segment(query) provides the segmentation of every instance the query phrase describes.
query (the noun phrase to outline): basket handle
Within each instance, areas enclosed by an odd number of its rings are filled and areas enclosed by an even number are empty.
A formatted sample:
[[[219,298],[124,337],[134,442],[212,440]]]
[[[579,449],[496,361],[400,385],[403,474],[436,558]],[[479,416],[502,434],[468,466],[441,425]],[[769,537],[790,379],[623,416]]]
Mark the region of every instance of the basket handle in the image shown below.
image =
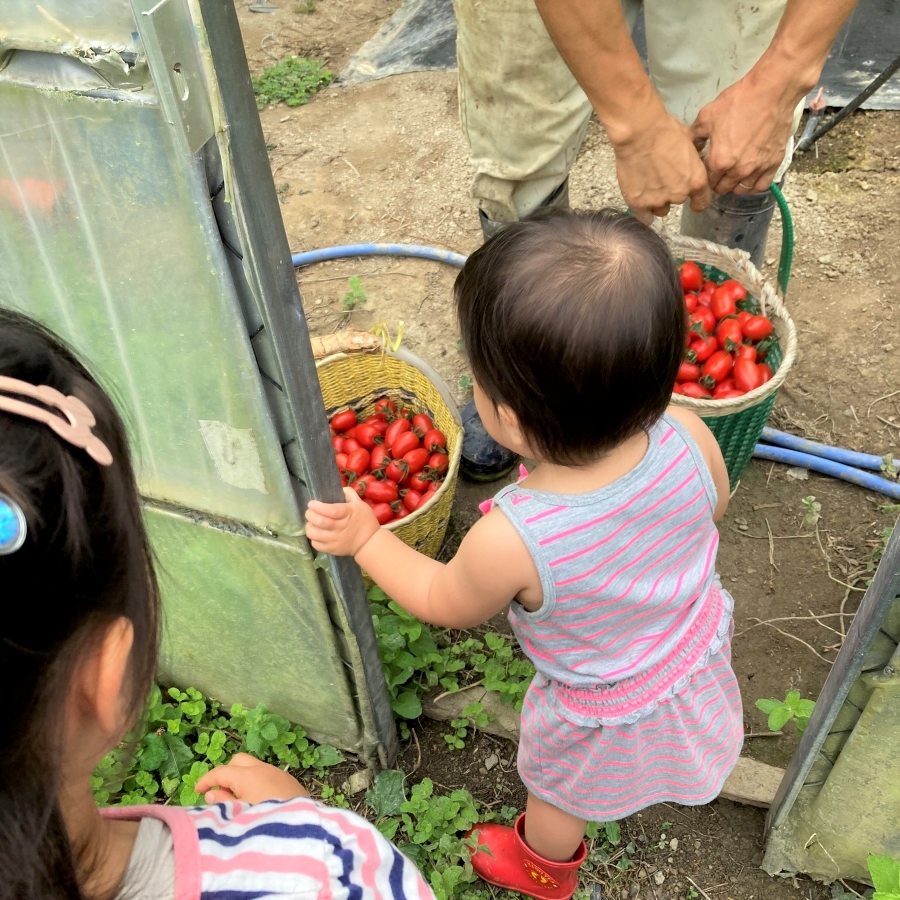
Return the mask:
[[[782,243],[777,278],[783,297],[786,293],[791,272],[795,242],[792,216],[785,198],[779,187],[773,182],[770,189],[779,208],[782,224]]]

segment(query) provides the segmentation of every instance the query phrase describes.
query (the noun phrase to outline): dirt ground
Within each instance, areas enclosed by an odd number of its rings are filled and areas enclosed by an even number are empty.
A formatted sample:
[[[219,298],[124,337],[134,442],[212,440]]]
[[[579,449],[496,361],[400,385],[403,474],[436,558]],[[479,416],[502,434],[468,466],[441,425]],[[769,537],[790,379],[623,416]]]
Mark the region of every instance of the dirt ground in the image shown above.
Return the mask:
[[[780,393],[772,424],[799,435],[858,450],[900,456],[900,334],[894,304],[900,301],[900,113],[857,113],[795,162],[784,190],[794,215],[797,249],[787,304],[797,326],[800,348],[794,370]],[[430,244],[468,254],[481,242],[477,216],[469,201],[467,152],[457,119],[455,73],[416,73],[351,87],[332,86],[301,108],[275,106],[261,113],[287,234],[294,252],[343,243],[381,241]],[[720,573],[736,600],[734,664],[742,690],[748,737],[744,754],[783,767],[796,749],[796,735],[766,736],[765,717],[753,707],[758,698],[782,697],[789,688],[815,699],[860,599],[868,562],[895,517],[885,499],[850,485],[812,474],[800,481],[783,467],[754,461],[743,477],[721,528]],[[367,259],[320,264],[297,273],[310,326],[315,334],[385,323],[393,335],[403,320],[403,344],[430,362],[464,403],[466,365],[458,353],[450,290],[454,269],[413,259]],[[831,895],[806,880],[772,880],[760,870],[764,812],[721,800],[701,809],[654,807],[624,823],[624,832],[650,849],[631,895],[662,900],[689,896],[689,877],[714,898],[817,898]],[[278,0],[281,10],[272,16],[249,13],[249,0],[237,4],[253,74],[288,53],[323,59],[336,73],[397,6],[396,0],[319,0],[315,5]],[[460,755],[445,751],[440,724],[422,722],[417,733],[425,752],[415,777],[429,776],[449,788],[465,786],[483,801],[522,806],[523,792],[515,773],[514,750],[481,735]],[[621,205],[609,143],[595,121],[571,175],[571,200],[576,207]],[[498,488],[460,483],[451,537],[457,539],[477,517],[476,504]],[[347,314],[343,301],[351,275],[360,276],[367,299]],[[803,498],[812,496],[821,506],[817,529],[803,526]],[[774,279],[780,236],[779,227],[772,228],[766,271]],[[489,748],[499,749],[503,763],[488,774],[480,763]],[[658,848],[661,833],[678,840],[678,852]],[[400,760],[408,773],[417,765],[413,746]],[[651,877],[656,865],[666,878],[658,887]]]

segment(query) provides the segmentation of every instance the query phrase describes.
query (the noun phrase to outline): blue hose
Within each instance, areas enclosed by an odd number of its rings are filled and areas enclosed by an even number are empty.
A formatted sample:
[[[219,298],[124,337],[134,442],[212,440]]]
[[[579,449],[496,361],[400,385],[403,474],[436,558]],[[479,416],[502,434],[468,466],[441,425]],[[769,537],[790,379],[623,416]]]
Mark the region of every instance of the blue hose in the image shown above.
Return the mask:
[[[753,457],[807,469],[837,478],[895,499],[900,501],[900,483],[892,482],[865,471],[824,458],[780,447],[761,444],[757,444],[754,449]]]
[[[418,258],[436,261],[462,268],[466,261],[466,256],[452,251],[418,245],[365,243],[330,247],[292,255],[292,263],[295,268],[319,262],[341,258],[380,256],[394,256]]]
[[[849,466],[881,472],[884,464],[883,458],[873,455],[834,447],[803,439],[796,436],[766,427],[763,431],[761,439],[767,443],[787,448],[796,451],[832,460]],[[896,468],[900,469],[900,459],[896,459],[892,461]]]

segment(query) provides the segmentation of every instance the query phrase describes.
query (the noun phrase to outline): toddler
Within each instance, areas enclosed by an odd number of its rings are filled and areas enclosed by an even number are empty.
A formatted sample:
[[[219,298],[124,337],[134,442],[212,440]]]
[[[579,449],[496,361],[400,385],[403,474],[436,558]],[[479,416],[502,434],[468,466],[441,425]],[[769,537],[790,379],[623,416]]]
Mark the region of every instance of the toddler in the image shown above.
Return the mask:
[[[307,535],[319,551],[353,556],[389,596],[423,621],[458,630],[480,625],[508,605],[511,629],[538,671],[523,703],[517,768],[528,791],[527,809],[512,828],[491,823],[478,825],[473,865],[485,881],[546,900],[570,898],[585,854],[585,822],[618,820],[654,803],[704,804],[716,797],[740,753],[744,733],[739,689],[729,661],[732,600],[716,577],[717,528],[729,500],[728,478],[721,452],[707,427],[691,412],[668,406],[684,347],[685,315],[679,276],[663,239],[633,218],[613,211],[580,213],[556,211],[509,225],[469,257],[454,286],[462,340],[473,370],[475,403],[488,433],[503,446],[538,463],[525,479],[498,492],[491,510],[468,533],[446,566],[413,551],[377,523],[371,509],[349,488],[344,504],[309,503]]]

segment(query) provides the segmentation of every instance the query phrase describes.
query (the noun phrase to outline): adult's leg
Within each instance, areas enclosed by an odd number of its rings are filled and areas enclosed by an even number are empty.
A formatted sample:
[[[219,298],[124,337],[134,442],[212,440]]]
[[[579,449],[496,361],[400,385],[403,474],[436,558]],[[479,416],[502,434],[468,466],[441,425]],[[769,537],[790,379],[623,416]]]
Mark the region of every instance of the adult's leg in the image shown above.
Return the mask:
[[[552,199],[558,202],[566,198],[552,196],[564,183],[584,137],[591,112],[590,104],[557,52],[545,28],[533,0],[454,0],[458,31],[457,40],[460,121],[469,145],[473,170],[472,198],[488,220],[498,223],[516,221]],[[624,0],[629,19],[633,23],[640,0]]]
[[[785,5],[785,0],[756,0],[752,5],[735,0],[646,0],[645,9],[650,76],[668,110],[688,126],[692,123],[700,109],[750,70],[771,42]],[[766,237],[774,209],[774,200],[769,193],[741,195],[715,195],[708,209],[701,214],[693,213],[685,203],[682,219],[682,233],[745,249],[758,265],[764,259]],[[789,165],[793,147],[792,137],[786,148],[784,161],[775,177],[776,182],[780,181]],[[802,102],[795,112],[793,131],[798,126],[802,110]]]

